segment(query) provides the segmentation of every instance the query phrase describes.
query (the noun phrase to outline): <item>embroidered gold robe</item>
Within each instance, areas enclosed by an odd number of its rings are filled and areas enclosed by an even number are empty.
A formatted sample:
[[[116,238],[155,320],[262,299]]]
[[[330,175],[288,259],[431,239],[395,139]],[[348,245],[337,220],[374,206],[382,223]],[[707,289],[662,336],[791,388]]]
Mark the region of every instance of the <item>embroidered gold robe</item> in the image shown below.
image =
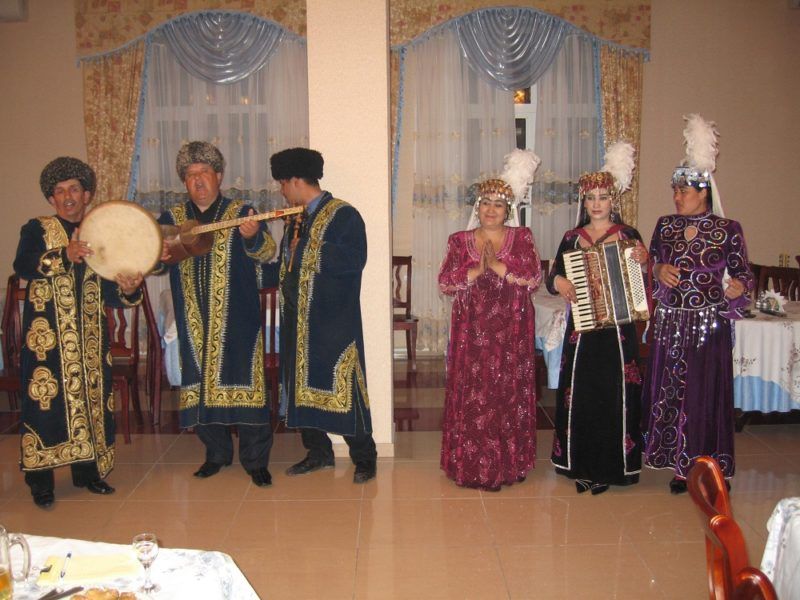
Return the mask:
[[[364,222],[355,207],[324,192],[315,210],[303,225],[303,233],[295,250],[292,271],[288,270],[288,236],[284,236],[280,265],[281,317],[280,343],[281,357],[282,405],[287,406],[287,426],[315,428],[342,435],[355,435],[357,419],[363,419],[363,430],[370,434],[372,430],[366,381],[360,297],[362,272],[367,260],[367,243]]]
[[[21,464],[23,471],[36,471],[74,463],[96,461],[100,477],[105,477],[114,466],[114,397],[111,378],[111,360],[104,306],[127,307],[140,303],[141,290],[130,297],[124,296],[116,283],[102,279],[84,263],[71,263],[67,257],[66,247],[76,225],[54,216],[32,219],[22,227],[14,268],[19,277],[28,281],[23,316],[23,344],[21,356],[22,395]]]
[[[236,227],[216,230],[211,251],[206,255],[188,258],[169,267],[170,281],[178,335],[181,372],[180,409],[179,418],[181,427],[190,427],[200,424],[268,424],[270,420],[264,381],[263,348],[258,289],[262,264],[272,258],[277,247],[262,221],[261,231],[251,240],[244,240]],[[214,211],[208,222],[217,222],[247,216],[250,206],[220,196],[207,211]],[[193,204],[188,201],[163,213],[159,218],[159,223],[179,226],[187,220],[198,218]]]

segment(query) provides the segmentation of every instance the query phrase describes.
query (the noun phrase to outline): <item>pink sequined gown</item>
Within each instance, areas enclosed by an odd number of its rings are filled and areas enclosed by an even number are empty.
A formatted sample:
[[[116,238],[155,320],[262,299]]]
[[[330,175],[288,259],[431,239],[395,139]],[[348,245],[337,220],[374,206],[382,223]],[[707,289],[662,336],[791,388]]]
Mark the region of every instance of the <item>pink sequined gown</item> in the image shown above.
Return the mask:
[[[467,271],[479,264],[473,229],[450,235],[446,255],[438,276],[440,291],[454,297],[447,360],[447,376],[441,459],[441,469],[459,485],[495,490],[522,480],[534,466],[536,435],[536,404],[534,338],[534,309],[530,295],[539,285],[541,278],[540,262],[530,229],[509,227],[502,247],[496,255],[507,267],[508,273],[504,279],[489,269],[471,283],[467,281]]]

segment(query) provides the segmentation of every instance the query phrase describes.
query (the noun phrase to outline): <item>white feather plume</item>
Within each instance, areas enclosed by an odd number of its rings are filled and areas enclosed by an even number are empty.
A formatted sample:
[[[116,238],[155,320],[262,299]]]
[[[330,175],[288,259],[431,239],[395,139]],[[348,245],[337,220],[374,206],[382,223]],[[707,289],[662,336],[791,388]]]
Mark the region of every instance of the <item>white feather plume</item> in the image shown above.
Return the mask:
[[[685,141],[687,166],[711,173],[715,170],[716,158],[718,151],[717,137],[718,133],[715,123],[704,119],[699,114],[692,114],[683,117],[687,122],[683,133]]]
[[[635,165],[634,159],[635,149],[631,143],[620,141],[610,145],[605,154],[605,162],[601,170],[609,173],[613,176],[617,190],[621,193],[629,189],[632,181],[632,176]]]
[[[509,184],[518,202],[523,198],[527,187],[533,180],[534,174],[541,161],[537,155],[529,150],[516,149],[505,156],[504,169],[500,177],[504,181]]]

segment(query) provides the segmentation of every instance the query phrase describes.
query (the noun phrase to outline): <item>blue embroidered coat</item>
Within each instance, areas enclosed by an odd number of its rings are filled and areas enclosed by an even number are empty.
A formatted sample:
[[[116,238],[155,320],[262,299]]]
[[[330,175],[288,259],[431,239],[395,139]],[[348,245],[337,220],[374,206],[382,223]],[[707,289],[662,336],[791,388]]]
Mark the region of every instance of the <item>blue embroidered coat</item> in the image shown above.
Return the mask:
[[[261,263],[268,261],[275,253],[276,245],[262,221],[259,233],[250,240],[243,240],[237,226],[214,231],[214,242],[210,252],[202,256],[188,258],[168,268],[179,341],[181,372],[180,411],[180,426],[185,428],[201,424],[269,424],[269,406],[265,391],[262,335],[258,291]],[[247,216],[251,206],[219,196],[217,204],[206,210],[217,210],[212,221],[217,222]],[[159,218],[160,224],[179,225],[196,217],[194,205],[188,201],[163,213]]]
[[[20,278],[28,280],[23,315],[21,366],[22,389],[21,466],[23,471],[36,471],[74,463],[95,461],[102,478],[114,467],[114,396],[112,386],[110,349],[104,306],[119,307],[133,306],[141,302],[141,290],[126,298],[115,282],[102,279],[84,263],[73,263],[67,258],[66,247],[77,225],[55,216],[33,218],[22,227],[14,268]]]
[[[285,235],[282,244],[280,266],[281,316],[281,360],[282,404],[287,405],[287,427],[314,428],[342,435],[355,435],[356,419],[362,418],[365,432],[372,432],[366,381],[360,297],[362,272],[367,260],[367,243],[364,223],[356,208],[324,191],[315,211],[304,222],[289,272],[289,234]]]

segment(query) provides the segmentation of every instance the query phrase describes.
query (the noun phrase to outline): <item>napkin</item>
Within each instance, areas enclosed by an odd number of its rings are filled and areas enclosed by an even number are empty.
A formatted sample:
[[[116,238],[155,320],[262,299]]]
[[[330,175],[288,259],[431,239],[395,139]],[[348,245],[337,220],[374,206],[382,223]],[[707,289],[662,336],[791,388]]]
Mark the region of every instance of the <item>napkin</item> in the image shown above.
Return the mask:
[[[772,290],[766,290],[764,293],[764,298],[767,304],[767,308],[772,311],[780,313],[785,313],[784,307],[788,300],[779,293]]]
[[[68,560],[65,576],[61,578],[60,573],[65,560],[64,556],[51,556],[47,558],[44,569],[50,566],[48,572],[41,572],[37,582],[38,586],[47,586],[65,583],[79,583],[102,580],[111,580],[116,578],[137,576],[142,568],[136,558],[130,554],[109,554],[105,555],[90,555],[78,556],[74,555]]]

